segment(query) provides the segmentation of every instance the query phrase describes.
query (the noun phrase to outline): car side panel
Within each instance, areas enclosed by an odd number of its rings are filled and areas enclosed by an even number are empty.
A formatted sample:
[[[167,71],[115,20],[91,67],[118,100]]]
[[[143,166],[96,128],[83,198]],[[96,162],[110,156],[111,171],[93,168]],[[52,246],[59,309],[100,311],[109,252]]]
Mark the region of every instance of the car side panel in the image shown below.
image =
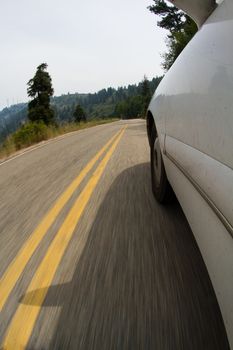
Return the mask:
[[[233,264],[233,239],[215,213],[206,201],[182,172],[166,155],[163,156],[168,178],[175,192],[185,214],[188,220],[207,267],[218,301],[221,311],[226,329],[229,342],[231,349],[233,349],[233,301],[232,297],[233,293],[233,274],[232,270]]]
[[[225,0],[213,13],[188,45],[167,74],[167,78],[168,84],[159,91],[158,98],[162,95],[166,97],[166,103],[171,106],[170,112],[165,114],[166,126],[166,134],[179,140],[225,164],[233,169],[233,52],[233,42],[232,38],[233,28],[233,1],[229,0]]]
[[[184,173],[203,195],[210,205],[215,211],[225,225],[233,239],[233,170],[209,156],[182,142],[169,136],[166,136],[166,154],[177,166],[181,167]],[[233,275],[233,265],[232,267],[232,277]]]
[[[233,350],[233,240],[230,233],[233,222],[233,90],[233,0],[224,0],[212,14],[175,62],[160,84],[155,93],[150,104],[149,109],[153,115],[159,136],[163,142],[161,146],[168,179],[174,190],[188,219],[208,269],[220,306],[227,331],[230,344]],[[220,218],[221,213],[230,226],[229,230]],[[218,214],[213,208],[214,206],[219,210]],[[208,198],[213,204],[212,208]]]

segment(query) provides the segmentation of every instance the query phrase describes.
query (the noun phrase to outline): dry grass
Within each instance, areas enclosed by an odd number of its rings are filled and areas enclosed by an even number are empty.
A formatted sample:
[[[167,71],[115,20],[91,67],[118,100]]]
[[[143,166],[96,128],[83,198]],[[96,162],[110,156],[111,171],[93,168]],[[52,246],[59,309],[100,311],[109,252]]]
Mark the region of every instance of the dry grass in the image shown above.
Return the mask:
[[[86,122],[76,123],[70,123],[58,126],[59,127],[42,125],[37,126],[36,135],[35,132],[35,127],[32,128],[30,123],[25,126],[9,136],[0,147],[0,159],[4,159],[8,157],[19,150],[24,149],[40,142],[44,140],[48,140],[67,133],[84,129],[99,125],[113,122],[119,120],[116,118],[107,118],[103,119],[94,119],[90,121]]]

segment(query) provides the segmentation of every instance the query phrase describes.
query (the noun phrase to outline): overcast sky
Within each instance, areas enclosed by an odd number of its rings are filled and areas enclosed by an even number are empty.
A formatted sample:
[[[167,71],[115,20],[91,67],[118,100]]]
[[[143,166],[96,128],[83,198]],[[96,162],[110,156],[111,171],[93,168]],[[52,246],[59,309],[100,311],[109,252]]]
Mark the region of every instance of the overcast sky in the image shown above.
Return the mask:
[[[55,95],[77,92],[94,92],[110,86],[115,87],[136,83],[142,80],[145,73],[150,78],[162,74],[160,54],[165,51],[165,32],[156,26],[156,17],[148,11],[147,6],[153,3],[152,0],[33,0],[0,0],[1,6],[0,37],[1,48],[0,61],[1,65],[0,88],[0,109],[13,103],[27,101],[26,84],[33,76],[37,66],[43,62],[48,63],[48,70],[52,78]]]

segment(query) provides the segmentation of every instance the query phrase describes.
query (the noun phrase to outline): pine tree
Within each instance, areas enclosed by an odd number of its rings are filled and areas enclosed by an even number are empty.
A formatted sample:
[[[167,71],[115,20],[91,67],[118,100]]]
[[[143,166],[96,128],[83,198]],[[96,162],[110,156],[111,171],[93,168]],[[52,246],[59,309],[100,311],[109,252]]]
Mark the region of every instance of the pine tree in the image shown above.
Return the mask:
[[[47,63],[43,63],[37,67],[36,73],[32,79],[31,78],[27,84],[28,86],[27,92],[29,97],[33,98],[28,104],[28,119],[31,121],[43,121],[47,125],[54,123],[54,112],[50,105],[50,98],[54,92],[52,85],[52,81],[50,76],[48,72],[46,71],[47,67]]]
[[[86,119],[86,114],[84,110],[81,106],[82,105],[78,104],[75,109],[74,112],[74,114],[73,114],[75,122],[80,123],[78,122],[84,121],[85,123]]]
[[[160,16],[161,20],[157,22],[158,26],[165,29],[169,31],[169,33],[167,36],[167,43],[168,51],[163,56],[164,60],[162,65],[165,70],[168,70],[174,62],[181,52],[197,31],[197,26],[193,20],[187,15],[176,7],[172,5],[168,5],[164,0],[153,0],[154,4],[148,7],[149,10],[156,15]]]

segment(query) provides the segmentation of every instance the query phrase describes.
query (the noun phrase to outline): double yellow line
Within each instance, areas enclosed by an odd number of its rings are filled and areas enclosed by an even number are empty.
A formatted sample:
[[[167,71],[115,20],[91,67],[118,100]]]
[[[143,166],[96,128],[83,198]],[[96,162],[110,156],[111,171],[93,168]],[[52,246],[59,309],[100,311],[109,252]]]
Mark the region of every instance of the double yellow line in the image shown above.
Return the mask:
[[[32,234],[8,268],[0,281],[0,312],[5,304],[11,292],[26,266],[29,260],[37,248],[39,244],[63,208],[79,185],[100,158],[105,152],[109,148],[106,154],[94,172],[74,204],[57,233],[54,239],[50,245],[44,258],[40,264],[27,290],[24,298],[19,305],[7,331],[3,346],[4,350],[12,349],[16,350],[25,348],[32,332],[42,304],[46,296],[49,287],[70,240],[74,232],[76,226],[90,198],[102,175],[107,164],[119,142],[126,128],[124,128],[110,139],[107,143],[87,165],[65,191]],[[37,292],[40,288],[40,293]]]

